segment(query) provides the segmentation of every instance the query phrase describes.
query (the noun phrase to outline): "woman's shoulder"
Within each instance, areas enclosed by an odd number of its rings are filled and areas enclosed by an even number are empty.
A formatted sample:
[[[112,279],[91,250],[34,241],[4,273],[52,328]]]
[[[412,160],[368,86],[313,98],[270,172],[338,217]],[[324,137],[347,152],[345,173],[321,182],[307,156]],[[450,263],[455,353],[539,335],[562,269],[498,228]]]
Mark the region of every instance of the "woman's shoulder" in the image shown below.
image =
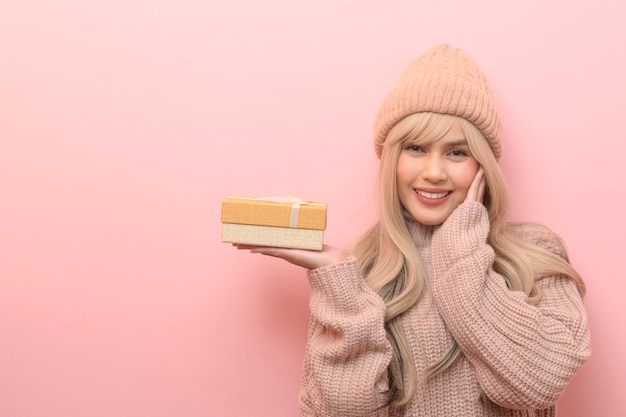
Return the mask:
[[[515,237],[523,241],[543,248],[567,260],[567,252],[565,244],[562,238],[556,233],[545,225],[531,222],[511,222],[506,224],[506,230],[510,232]]]

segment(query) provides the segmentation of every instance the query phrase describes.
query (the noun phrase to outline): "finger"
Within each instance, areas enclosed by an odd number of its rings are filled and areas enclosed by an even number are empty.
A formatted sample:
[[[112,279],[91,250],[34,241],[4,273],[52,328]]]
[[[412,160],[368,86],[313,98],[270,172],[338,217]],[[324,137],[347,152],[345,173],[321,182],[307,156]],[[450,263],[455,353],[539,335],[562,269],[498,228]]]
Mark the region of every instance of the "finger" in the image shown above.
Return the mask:
[[[484,177],[484,169],[480,166],[468,190],[466,201],[478,201],[480,196],[479,191],[481,182]]]
[[[301,264],[303,260],[308,258],[311,251],[296,249],[287,248],[269,247],[258,247],[250,249],[250,252],[278,258],[284,259],[292,263]]]
[[[250,249],[251,254],[252,253],[257,253],[272,256],[277,256],[281,253],[282,253],[280,249],[271,247],[255,247]]]
[[[483,174],[482,180],[481,178],[477,196],[477,201],[481,202],[483,201],[486,190],[486,179]]]

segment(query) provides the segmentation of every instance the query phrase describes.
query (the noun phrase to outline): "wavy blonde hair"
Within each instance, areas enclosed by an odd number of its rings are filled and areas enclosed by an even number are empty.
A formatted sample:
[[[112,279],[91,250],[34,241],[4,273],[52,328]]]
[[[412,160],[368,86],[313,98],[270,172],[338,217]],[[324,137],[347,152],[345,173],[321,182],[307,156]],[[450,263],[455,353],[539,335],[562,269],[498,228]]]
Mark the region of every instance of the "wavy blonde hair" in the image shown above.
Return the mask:
[[[488,212],[490,223],[488,243],[495,251],[493,270],[503,276],[509,289],[513,291],[523,291],[527,296],[528,303],[534,305],[541,299],[541,291],[535,283],[539,278],[557,274],[567,276],[575,281],[582,296],[586,290],[579,274],[564,259],[545,249],[519,239],[506,227],[505,218],[508,202],[507,188],[501,171],[488,143],[478,129],[466,120],[455,116],[432,113],[417,113],[405,117],[392,128],[385,140],[379,170],[380,219],[355,244],[353,252],[358,261],[360,270],[370,287],[380,295],[386,303],[385,327],[388,338],[393,348],[392,359],[388,368],[389,390],[389,404],[399,406],[408,403],[413,395],[420,380],[427,379],[448,369],[462,353],[455,341],[446,354],[418,374],[404,331],[398,318],[417,303],[425,287],[425,273],[416,247],[407,226],[412,219],[402,206],[398,197],[396,176],[398,159],[404,143],[425,144],[441,139],[455,123],[460,123],[474,158],[484,167],[487,186],[483,202]]]

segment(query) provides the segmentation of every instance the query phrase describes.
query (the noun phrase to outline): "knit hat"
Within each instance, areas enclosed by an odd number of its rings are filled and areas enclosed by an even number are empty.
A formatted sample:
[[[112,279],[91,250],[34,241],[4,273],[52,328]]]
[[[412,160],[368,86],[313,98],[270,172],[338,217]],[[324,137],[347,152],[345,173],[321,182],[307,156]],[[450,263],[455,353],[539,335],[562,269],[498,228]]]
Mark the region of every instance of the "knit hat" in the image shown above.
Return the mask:
[[[500,122],[491,90],[483,73],[472,58],[462,50],[443,44],[431,48],[410,64],[383,102],[376,119],[374,127],[375,150],[380,159],[383,145],[387,135],[394,125],[408,115],[420,112],[431,112],[459,116],[471,122],[484,136],[490,145],[495,158],[499,159],[502,153]]]

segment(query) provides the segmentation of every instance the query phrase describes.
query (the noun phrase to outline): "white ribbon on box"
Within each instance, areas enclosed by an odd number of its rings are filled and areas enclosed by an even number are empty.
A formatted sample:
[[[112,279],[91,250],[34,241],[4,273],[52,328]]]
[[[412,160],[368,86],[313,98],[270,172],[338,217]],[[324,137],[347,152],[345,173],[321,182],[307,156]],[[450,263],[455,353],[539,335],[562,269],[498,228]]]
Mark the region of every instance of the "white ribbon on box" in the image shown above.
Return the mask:
[[[297,228],[299,212],[300,205],[315,204],[315,203],[297,198],[298,197],[284,196],[279,197],[262,197],[257,199],[260,200],[281,203],[292,203],[289,228]]]

